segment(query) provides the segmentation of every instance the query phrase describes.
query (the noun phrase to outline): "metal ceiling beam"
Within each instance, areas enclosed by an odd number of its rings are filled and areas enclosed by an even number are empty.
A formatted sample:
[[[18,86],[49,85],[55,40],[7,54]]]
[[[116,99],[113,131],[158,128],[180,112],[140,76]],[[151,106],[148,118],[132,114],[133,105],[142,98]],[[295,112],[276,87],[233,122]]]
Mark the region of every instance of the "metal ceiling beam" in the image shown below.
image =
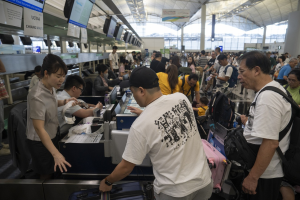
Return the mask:
[[[118,17],[124,24],[125,25],[141,40],[142,40],[139,36],[131,26],[129,23],[118,8],[116,6],[113,2],[112,0],[103,0],[103,1],[109,8],[112,12],[118,16]]]

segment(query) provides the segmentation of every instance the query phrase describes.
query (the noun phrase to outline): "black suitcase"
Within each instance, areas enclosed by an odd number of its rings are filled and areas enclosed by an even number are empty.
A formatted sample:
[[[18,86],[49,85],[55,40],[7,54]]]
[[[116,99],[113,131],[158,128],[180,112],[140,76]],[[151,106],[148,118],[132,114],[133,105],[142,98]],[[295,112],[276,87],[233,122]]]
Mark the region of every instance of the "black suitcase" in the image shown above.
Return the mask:
[[[150,199],[149,198],[149,195],[146,195],[147,192],[144,189],[140,182],[131,182],[129,183],[114,185],[112,190],[104,196],[103,200],[145,200],[150,200],[154,197],[150,197]],[[93,188],[95,189],[90,189],[76,192],[72,193],[69,197],[69,200],[100,200],[101,198],[101,193],[98,188]]]

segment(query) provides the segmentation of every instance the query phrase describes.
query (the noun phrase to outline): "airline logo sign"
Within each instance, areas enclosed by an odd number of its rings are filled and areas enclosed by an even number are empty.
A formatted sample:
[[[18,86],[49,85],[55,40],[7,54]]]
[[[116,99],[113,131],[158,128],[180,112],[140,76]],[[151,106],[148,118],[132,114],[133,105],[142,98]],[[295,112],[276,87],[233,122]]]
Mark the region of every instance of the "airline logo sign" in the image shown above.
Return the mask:
[[[163,9],[162,12],[162,21],[175,22],[189,22],[190,18],[190,10],[186,9]]]
[[[33,10],[27,9],[29,8],[24,8],[24,35],[31,36],[39,37],[43,37],[43,13],[38,12]]]

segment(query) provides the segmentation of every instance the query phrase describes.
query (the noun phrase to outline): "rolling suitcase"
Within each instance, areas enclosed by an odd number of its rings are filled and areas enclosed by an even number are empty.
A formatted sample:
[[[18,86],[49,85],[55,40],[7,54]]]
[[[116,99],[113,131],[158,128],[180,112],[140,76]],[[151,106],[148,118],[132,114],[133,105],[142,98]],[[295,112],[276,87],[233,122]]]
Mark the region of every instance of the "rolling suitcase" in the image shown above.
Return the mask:
[[[230,169],[230,165],[229,161],[227,161],[224,155],[223,155],[207,141],[203,139],[202,140],[203,147],[208,161],[208,163],[212,173],[213,184],[214,192],[217,193],[221,192],[223,183],[228,177],[228,176]]]
[[[112,190],[108,193],[101,193],[98,188],[90,189],[76,192],[72,193],[69,197],[69,200],[101,200],[101,198],[104,200],[147,200],[146,193],[144,190],[143,186],[138,182],[129,182],[131,183],[126,183],[122,184],[114,185]]]

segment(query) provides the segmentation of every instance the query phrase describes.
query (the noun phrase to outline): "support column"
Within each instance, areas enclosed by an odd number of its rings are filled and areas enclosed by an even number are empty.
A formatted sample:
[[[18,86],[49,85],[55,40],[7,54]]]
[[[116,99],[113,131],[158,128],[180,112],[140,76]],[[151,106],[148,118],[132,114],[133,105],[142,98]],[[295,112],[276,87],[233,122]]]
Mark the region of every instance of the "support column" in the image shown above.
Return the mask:
[[[89,53],[91,53],[91,51],[92,47],[91,49],[92,44],[93,43],[89,42]]]
[[[200,51],[205,50],[205,27],[206,23],[205,25],[206,21],[206,4],[203,4],[201,8],[201,30],[200,45]]]
[[[50,41],[50,37],[51,36],[47,35],[47,40],[48,50],[48,54],[51,54],[51,48],[50,43],[51,39]]]
[[[266,35],[266,33],[267,28],[265,25],[264,28],[263,38],[262,45],[262,50],[265,45]]]
[[[300,0],[298,0],[298,6],[297,11],[300,11]]]
[[[181,50],[182,50],[182,47],[184,43],[183,43],[184,42],[183,36],[184,36],[184,27],[183,26],[181,27]],[[182,51],[181,52],[182,52]]]
[[[7,73],[4,78],[5,85],[8,95],[9,95],[8,102],[9,105],[13,104],[13,100],[11,92],[10,81],[9,80],[9,76]]]
[[[96,64],[95,66],[95,61],[93,61],[93,71],[95,74]],[[99,63],[99,60],[98,61]]]
[[[293,58],[294,57],[298,57],[296,56],[300,54],[300,36],[299,38],[300,32],[300,26],[299,22],[300,16],[300,6],[298,5],[298,11],[293,12],[289,14],[288,23],[288,27],[287,29],[285,43],[284,52],[287,52],[291,54]],[[299,2],[298,4],[300,4],[300,0]]]
[[[80,53],[83,53],[84,44],[82,43],[80,43],[80,48],[81,46],[80,51]]]
[[[67,47],[66,49],[67,44],[66,46],[66,41],[63,41],[61,36],[60,38],[61,52],[62,53],[67,53]]]

